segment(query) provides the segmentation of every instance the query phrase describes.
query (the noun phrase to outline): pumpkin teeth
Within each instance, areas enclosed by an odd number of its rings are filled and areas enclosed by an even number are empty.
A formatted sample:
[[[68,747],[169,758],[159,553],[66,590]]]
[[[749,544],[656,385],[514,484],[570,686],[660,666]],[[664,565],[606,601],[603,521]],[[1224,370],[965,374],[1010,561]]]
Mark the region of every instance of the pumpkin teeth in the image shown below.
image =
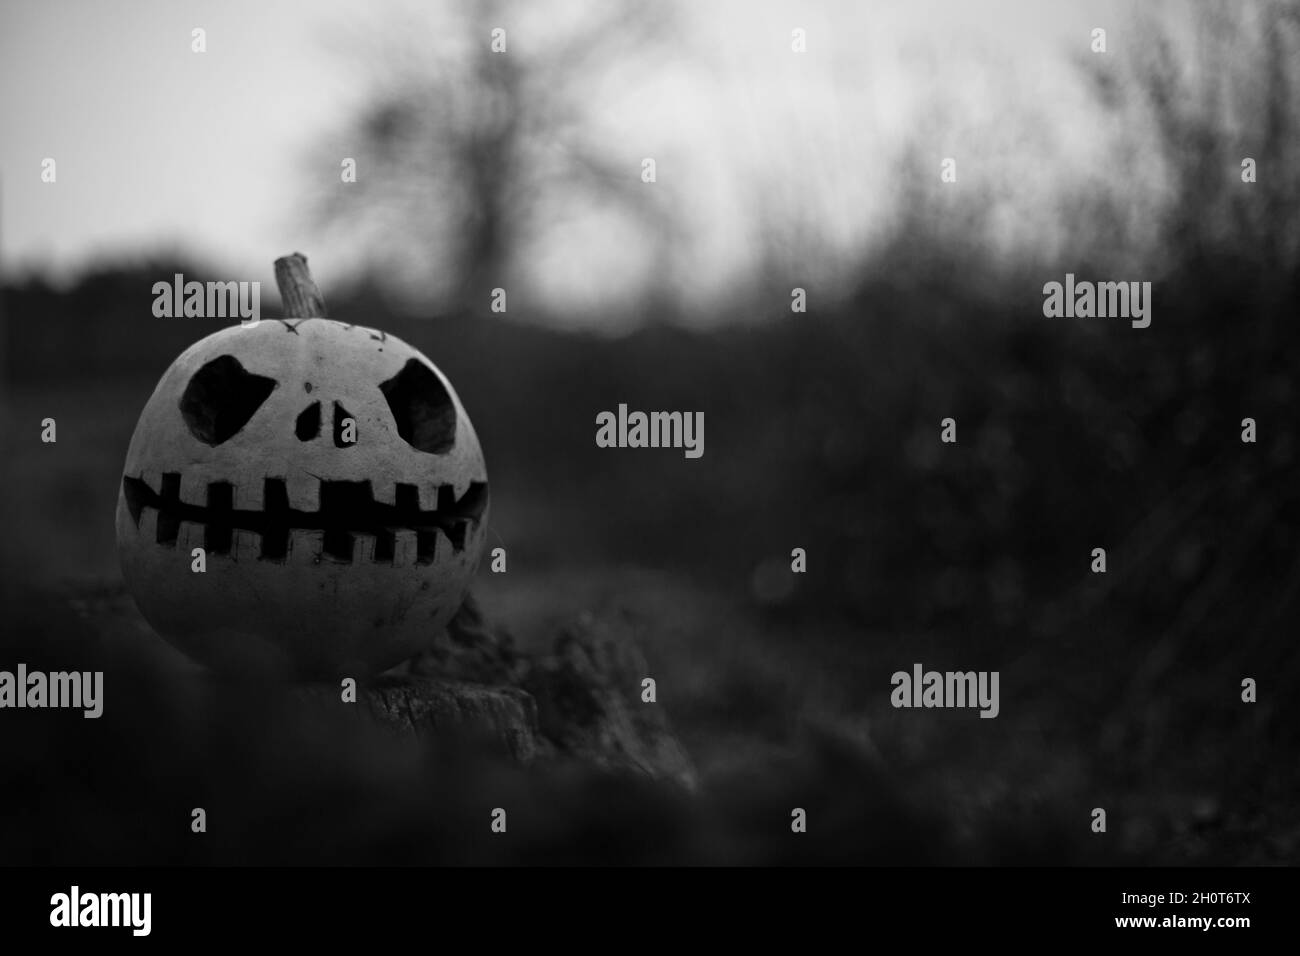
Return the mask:
[[[242,529],[235,529],[233,536],[233,556],[236,561],[250,561],[257,560],[260,556],[262,548],[262,536],[255,532]]]
[[[180,473],[180,489],[179,494],[180,500],[186,504],[202,506],[207,503],[209,488],[209,483],[203,480],[198,473]]]
[[[320,489],[322,483],[316,476],[301,471],[297,471],[286,479],[278,479],[287,487],[288,503],[291,508],[299,511],[308,512],[320,510],[321,496]]]
[[[285,545],[285,556],[279,560],[285,561],[291,565],[316,565],[321,562],[324,536],[320,530],[294,529],[289,532]],[[265,537],[263,537],[263,551],[259,554],[260,558],[265,552]]]
[[[452,485],[438,485],[431,509],[423,508],[418,487],[400,482],[393,489],[392,503],[375,500],[370,481],[319,481],[316,486],[316,509],[296,508],[290,483],[281,477],[263,480],[262,509],[236,508],[236,488],[229,482],[207,482],[205,503],[199,504],[182,497],[182,473],[168,472],[160,475],[157,492],[141,477],[123,477],[123,495],[129,512],[140,533],[165,546],[203,547],[209,554],[245,557],[260,538],[257,559],[281,562],[319,561],[323,556],[343,563],[433,564],[443,549],[436,543],[440,532],[456,553],[464,550],[470,531],[482,521],[489,501],[486,482],[474,482],[458,497]]]
[[[179,523],[176,544],[179,550],[185,554],[190,554],[194,548],[202,548],[213,553],[222,553],[218,549],[206,547],[208,543],[204,524],[197,521],[184,520]]]
[[[352,536],[352,547],[351,562],[355,564],[365,564],[374,562],[377,537],[373,535],[355,532]],[[392,563],[391,558],[388,563]]]
[[[406,529],[396,529],[394,533],[394,543],[393,566],[398,567],[408,567],[417,564],[417,534],[414,530]]]
[[[261,511],[265,509],[264,488],[264,483],[251,482],[238,484],[234,488],[234,504],[237,509],[247,511]]]

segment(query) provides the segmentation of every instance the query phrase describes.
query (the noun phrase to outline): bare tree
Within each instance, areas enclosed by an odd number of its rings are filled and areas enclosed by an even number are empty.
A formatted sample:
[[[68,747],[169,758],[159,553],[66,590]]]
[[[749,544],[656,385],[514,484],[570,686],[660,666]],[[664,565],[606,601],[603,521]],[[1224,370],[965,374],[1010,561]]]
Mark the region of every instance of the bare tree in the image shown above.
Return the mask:
[[[491,290],[518,280],[523,252],[575,209],[611,208],[633,220],[649,242],[666,251],[671,245],[671,219],[652,191],[640,188],[639,167],[612,157],[610,147],[593,142],[591,109],[606,88],[628,81],[628,64],[652,62],[672,28],[671,7],[624,2],[602,4],[543,42],[512,26],[524,4],[495,1],[455,6],[450,32],[461,42],[453,58],[410,57],[410,38],[372,37],[370,60],[381,64],[382,91],[353,121],[343,140],[358,146],[359,181],[324,196],[318,210],[324,225],[364,235],[367,246],[387,267],[420,277],[420,287],[441,311],[479,311],[488,307]]]

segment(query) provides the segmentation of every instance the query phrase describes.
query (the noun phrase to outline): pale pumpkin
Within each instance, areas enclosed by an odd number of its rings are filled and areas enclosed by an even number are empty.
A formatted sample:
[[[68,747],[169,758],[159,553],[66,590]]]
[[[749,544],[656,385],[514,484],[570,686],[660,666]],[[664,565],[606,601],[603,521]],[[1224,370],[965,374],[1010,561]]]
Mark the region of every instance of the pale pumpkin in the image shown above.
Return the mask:
[[[483,551],[488,517],[488,487],[483,455],[472,424],[451,384],[425,356],[402,341],[372,329],[324,318],[263,321],[214,333],[186,350],[164,374],[140,416],[127,453],[115,522],[124,578],[144,617],[163,637],[195,659],[220,670],[284,670],[307,676],[360,676],[388,669],[427,645],[459,607]]]

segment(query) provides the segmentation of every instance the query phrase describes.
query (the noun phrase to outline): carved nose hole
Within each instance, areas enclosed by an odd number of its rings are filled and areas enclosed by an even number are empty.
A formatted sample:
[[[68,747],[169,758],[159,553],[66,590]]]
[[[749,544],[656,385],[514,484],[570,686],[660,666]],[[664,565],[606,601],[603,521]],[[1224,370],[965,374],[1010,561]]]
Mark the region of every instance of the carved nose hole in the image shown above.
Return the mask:
[[[298,439],[305,442],[314,439],[319,435],[321,424],[321,410],[319,402],[314,402],[297,417],[295,432]]]

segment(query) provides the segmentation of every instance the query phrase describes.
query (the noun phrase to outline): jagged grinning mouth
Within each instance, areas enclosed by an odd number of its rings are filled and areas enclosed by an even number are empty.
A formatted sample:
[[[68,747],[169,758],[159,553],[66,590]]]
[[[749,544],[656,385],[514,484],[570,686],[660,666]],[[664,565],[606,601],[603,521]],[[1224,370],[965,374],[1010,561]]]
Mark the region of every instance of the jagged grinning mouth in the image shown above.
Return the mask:
[[[355,534],[371,535],[375,539],[374,562],[393,564],[396,531],[409,530],[416,532],[416,564],[434,563],[437,531],[442,530],[456,552],[463,550],[469,528],[480,521],[488,504],[487,483],[474,481],[458,500],[451,485],[439,486],[435,510],[420,510],[417,485],[397,483],[393,505],[375,501],[370,481],[320,481],[319,510],[311,512],[291,508],[284,478],[264,478],[264,508],[260,511],[233,509],[233,485],[229,482],[209,482],[206,505],[195,505],[180,501],[181,473],[163,473],[159,492],[154,490],[141,478],[123,476],[123,491],[128,510],[138,529],[144,508],[153,508],[158,512],[156,543],[174,547],[182,520],[204,525],[204,550],[211,554],[230,554],[234,530],[246,530],[261,535],[261,560],[286,561],[291,530],[318,530],[323,532],[322,553],[342,562],[352,562]]]

